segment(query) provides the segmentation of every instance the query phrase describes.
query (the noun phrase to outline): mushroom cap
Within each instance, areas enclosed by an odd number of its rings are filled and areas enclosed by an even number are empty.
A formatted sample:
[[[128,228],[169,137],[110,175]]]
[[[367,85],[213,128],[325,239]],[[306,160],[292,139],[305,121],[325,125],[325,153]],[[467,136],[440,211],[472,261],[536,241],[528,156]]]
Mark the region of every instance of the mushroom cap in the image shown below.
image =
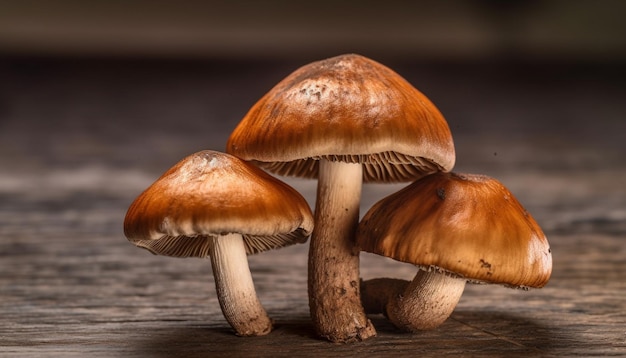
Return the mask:
[[[513,287],[543,287],[550,278],[552,267],[551,250],[544,234],[536,222],[511,193],[497,180],[481,175],[446,173],[437,173],[425,177],[376,203],[361,220],[357,232],[357,244],[362,250],[416,265],[423,269],[434,270],[465,278],[469,281],[495,283]]]
[[[335,161],[364,163],[363,179],[367,182],[387,182],[410,181],[439,170],[450,171],[455,163],[455,152],[451,132],[443,116],[430,100],[394,71],[379,63],[359,55],[347,54],[311,63],[296,70],[276,85],[253,106],[232,133],[227,144],[227,152],[254,162],[274,173],[309,178],[317,178],[319,157]]]
[[[206,257],[211,253],[211,238],[230,233],[243,234],[247,255],[292,244],[305,242],[313,229],[313,219],[310,207],[304,198],[294,189],[249,163],[228,154],[212,151],[201,151],[185,158],[171,168],[135,199],[128,209],[124,223],[124,232],[129,241],[156,254],[180,257]]]

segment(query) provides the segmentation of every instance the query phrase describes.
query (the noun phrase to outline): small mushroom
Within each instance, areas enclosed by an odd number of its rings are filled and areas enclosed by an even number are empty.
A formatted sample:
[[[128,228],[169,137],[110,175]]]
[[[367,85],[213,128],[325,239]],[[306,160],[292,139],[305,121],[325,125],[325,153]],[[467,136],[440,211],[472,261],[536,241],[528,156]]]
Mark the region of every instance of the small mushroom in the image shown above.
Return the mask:
[[[499,284],[517,288],[542,287],[548,282],[552,269],[552,257],[548,242],[540,227],[510,192],[497,180],[481,175],[446,173],[436,173],[421,179],[376,203],[364,216],[357,230],[357,242],[362,250],[416,265],[420,269],[412,282],[382,278],[363,282],[361,294],[368,313],[383,313],[398,327],[410,332],[435,328],[444,322],[455,308],[463,292],[466,282]]]
[[[431,101],[399,75],[384,65],[359,55],[349,54],[311,63],[300,68],[281,81],[253,106],[232,133],[227,144],[227,151],[277,174],[318,179],[315,221],[309,252],[309,302],[312,318],[318,335],[335,342],[362,340],[375,335],[375,330],[366,316],[360,301],[359,286],[359,256],[354,244],[354,232],[358,223],[362,182],[390,182],[413,181],[424,175],[441,170],[450,171],[456,158],[451,134],[446,121]]]
[[[241,336],[254,336],[268,334],[272,329],[272,322],[257,298],[246,255],[306,241],[313,228],[312,213],[304,198],[294,189],[256,167],[228,154],[211,151],[201,151],[185,158],[165,173],[139,196],[129,207],[124,222],[124,234],[135,245],[146,249],[155,254],[178,257],[210,257],[215,280],[218,298],[223,314],[236,333]]]

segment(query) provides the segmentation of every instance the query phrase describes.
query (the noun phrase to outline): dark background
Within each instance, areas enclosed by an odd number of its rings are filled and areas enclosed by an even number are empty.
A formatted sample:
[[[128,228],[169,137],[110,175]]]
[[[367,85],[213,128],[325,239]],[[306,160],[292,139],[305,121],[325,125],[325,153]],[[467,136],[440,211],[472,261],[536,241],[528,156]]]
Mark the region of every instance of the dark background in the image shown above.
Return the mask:
[[[625,169],[624,153],[626,74],[626,4],[622,1],[479,1],[353,2],[233,1],[229,2],[101,1],[2,1],[0,7],[0,194],[51,195],[59,187],[92,193],[96,191],[136,193],[181,158],[200,149],[223,150],[228,135],[250,106],[277,82],[298,67],[312,61],[349,52],[364,54],[393,68],[431,98],[450,123],[457,149],[457,171],[480,172],[499,178],[521,195],[521,200],[532,207],[550,205],[533,196],[533,185],[552,186],[570,201],[580,192],[620,183],[604,193],[606,203],[619,208],[626,195],[619,180]],[[568,188],[550,183],[549,177],[576,171]]]
[[[26,198],[38,202],[47,198],[68,211],[81,204],[56,194],[67,191],[85,196],[109,195],[121,199],[124,207],[157,176],[185,156],[201,149],[223,150],[229,133],[253,103],[282,78],[305,63],[352,51],[368,56],[396,70],[437,104],[452,129],[457,151],[456,171],[478,172],[494,176],[510,187],[548,229],[564,225],[555,216],[621,224],[626,217],[625,162],[626,104],[626,3],[622,1],[418,1],[304,2],[282,1],[177,2],[157,1],[61,1],[1,1],[0,9],[0,190],[7,213]],[[363,211],[383,194],[398,187],[375,187],[364,192]],[[292,181],[285,177],[313,203],[314,181]],[[588,195],[600,189],[598,200],[589,204]]]
[[[576,143],[576,160],[603,160],[618,154],[612,144],[621,141],[626,54],[626,4],[622,1],[475,1],[357,2],[238,1],[224,2],[189,1],[173,3],[165,1],[25,1],[0,1],[0,119],[2,166],[7,168],[56,165],[76,166],[114,160],[116,165],[160,166],[199,148],[223,149],[225,137],[256,99],[287,74],[305,63],[351,51],[366,55],[395,69],[433,100],[445,115],[458,138],[459,164],[463,164],[465,154],[484,146],[484,153],[507,155],[507,146],[521,144],[546,146],[543,156],[550,156],[550,146],[560,146],[564,140]],[[471,143],[466,137],[478,133],[504,141]],[[591,136],[604,138],[591,145],[585,143]],[[484,157],[489,162],[506,160]]]

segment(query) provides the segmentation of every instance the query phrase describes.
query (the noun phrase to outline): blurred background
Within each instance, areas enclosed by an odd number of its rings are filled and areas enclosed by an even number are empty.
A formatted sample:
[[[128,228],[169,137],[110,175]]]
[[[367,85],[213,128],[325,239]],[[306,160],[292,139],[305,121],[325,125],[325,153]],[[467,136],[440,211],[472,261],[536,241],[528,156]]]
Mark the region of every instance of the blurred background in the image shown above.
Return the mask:
[[[4,0],[0,2],[0,197],[4,222],[16,222],[15,209],[47,206],[63,214],[65,224],[85,225],[81,209],[110,205],[115,214],[100,224],[103,230],[119,230],[125,206],[160,174],[183,157],[201,149],[223,150],[230,131],[258,98],[289,73],[306,63],[348,52],[359,53],[390,66],[428,96],[448,119],[457,146],[457,171],[481,172],[498,178],[510,187],[548,229],[556,230],[577,220],[584,226],[601,219],[617,223],[626,218],[624,205],[626,109],[626,1],[567,0],[367,1],[154,1]],[[365,208],[390,189],[374,186],[366,191]],[[314,182],[290,181],[313,201]],[[599,194],[598,205],[588,205],[589,194]]]

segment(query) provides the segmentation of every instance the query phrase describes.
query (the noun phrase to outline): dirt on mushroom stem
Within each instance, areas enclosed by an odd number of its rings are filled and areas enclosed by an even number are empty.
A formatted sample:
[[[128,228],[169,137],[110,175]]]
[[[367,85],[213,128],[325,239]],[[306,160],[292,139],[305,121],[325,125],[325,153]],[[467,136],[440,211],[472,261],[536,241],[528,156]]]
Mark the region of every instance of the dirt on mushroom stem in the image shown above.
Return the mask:
[[[362,174],[362,166],[357,163],[330,162],[322,159],[320,163],[320,175],[318,183],[318,194],[315,213],[315,224],[309,250],[309,284],[310,310],[318,335],[334,342],[348,342],[364,340],[377,335],[374,327],[366,316],[361,303],[359,281],[359,254],[355,247],[354,235],[358,224]]]

